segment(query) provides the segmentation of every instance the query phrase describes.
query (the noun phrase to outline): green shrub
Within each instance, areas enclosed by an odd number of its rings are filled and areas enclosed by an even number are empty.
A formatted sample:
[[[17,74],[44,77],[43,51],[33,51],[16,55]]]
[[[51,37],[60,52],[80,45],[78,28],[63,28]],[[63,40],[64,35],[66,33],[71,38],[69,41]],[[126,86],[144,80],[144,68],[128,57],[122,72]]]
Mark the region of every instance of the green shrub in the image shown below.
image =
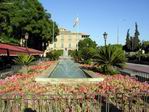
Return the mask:
[[[73,56],[73,55],[75,51],[76,50],[69,50],[68,53],[68,55]]]
[[[128,62],[135,63],[148,64],[149,64],[149,54],[142,54],[142,53],[138,51],[139,52],[137,52],[133,54],[128,54],[130,53],[126,54],[126,56],[128,60]]]
[[[68,54],[69,52],[69,56],[73,57],[76,62],[80,62],[81,60],[81,54],[80,50],[76,51],[78,50],[69,50]]]
[[[63,54],[63,50],[54,50],[52,51],[46,54],[48,55],[46,57],[50,59],[51,60],[58,60],[60,55],[61,57]]]
[[[14,61],[16,64],[23,65],[27,66],[28,65],[35,59],[33,56],[25,54],[20,54],[22,55],[17,55],[19,56],[15,58]]]
[[[122,68],[124,66],[126,59],[124,53],[125,52],[121,49],[114,47],[113,47],[109,45],[110,46],[102,47],[97,51],[97,55],[95,56],[96,62],[95,64],[98,65],[100,65],[102,73],[108,74],[112,74],[117,70],[114,68],[119,67],[117,68]]]
[[[20,54],[22,55],[17,55],[19,56],[15,58],[14,61],[15,63],[23,66],[21,70],[18,70],[19,72],[28,73],[29,69],[28,71],[28,65],[32,63],[33,62],[35,58],[33,56],[25,54]]]
[[[144,61],[149,62],[149,53],[147,54],[142,54],[141,57],[141,61]]]
[[[98,68],[98,71],[105,74],[109,74],[112,75],[120,73],[118,70],[111,67],[108,68],[107,66],[102,66]]]
[[[91,62],[91,59],[87,59],[89,60],[84,60],[84,64],[91,64],[92,60]]]

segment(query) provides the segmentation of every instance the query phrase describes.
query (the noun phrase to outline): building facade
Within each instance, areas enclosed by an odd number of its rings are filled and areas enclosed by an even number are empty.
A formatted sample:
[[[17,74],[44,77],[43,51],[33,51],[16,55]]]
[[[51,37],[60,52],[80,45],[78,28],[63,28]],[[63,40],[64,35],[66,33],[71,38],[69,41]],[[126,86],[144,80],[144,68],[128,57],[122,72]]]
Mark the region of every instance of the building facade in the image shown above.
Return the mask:
[[[63,28],[59,28],[59,34],[56,38],[56,40],[53,44],[49,44],[49,46],[47,48],[48,51],[47,52],[51,51],[52,50],[74,50],[78,49],[78,43],[79,41],[85,39],[83,38],[89,37],[89,35],[82,33],[80,33],[72,32]]]

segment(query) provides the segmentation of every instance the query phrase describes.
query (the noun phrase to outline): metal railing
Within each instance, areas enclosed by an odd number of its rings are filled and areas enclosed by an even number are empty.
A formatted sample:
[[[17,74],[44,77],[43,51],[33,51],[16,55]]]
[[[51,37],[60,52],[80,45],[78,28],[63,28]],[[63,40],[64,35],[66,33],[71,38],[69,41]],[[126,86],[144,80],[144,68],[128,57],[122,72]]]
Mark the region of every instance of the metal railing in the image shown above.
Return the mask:
[[[114,96],[112,96],[104,97],[100,95],[96,94],[70,94],[56,95],[52,94],[44,95],[28,95],[24,96],[16,95],[9,94],[0,96],[0,112],[149,112],[149,94],[144,93],[142,94],[131,96],[127,97],[126,95],[121,93],[118,93]]]
[[[122,70],[120,71],[123,75],[127,75],[133,77],[135,77],[138,81],[143,82],[148,82],[149,84],[149,73],[141,72],[127,69]]]

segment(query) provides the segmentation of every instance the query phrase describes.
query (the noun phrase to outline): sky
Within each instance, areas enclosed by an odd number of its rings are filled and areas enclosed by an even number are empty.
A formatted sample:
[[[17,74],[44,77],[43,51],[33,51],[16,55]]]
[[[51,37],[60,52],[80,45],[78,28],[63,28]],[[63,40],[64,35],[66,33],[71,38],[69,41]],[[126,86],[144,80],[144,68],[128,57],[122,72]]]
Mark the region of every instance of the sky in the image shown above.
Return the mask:
[[[99,45],[104,45],[103,33],[106,32],[108,33],[107,43],[110,44],[116,44],[117,42],[117,38],[119,43],[124,45],[125,44],[126,34],[128,29],[130,29],[130,35],[132,36],[134,35],[135,27],[135,23],[136,21],[138,25],[138,29],[140,33],[140,40],[149,40],[149,0],[39,0],[40,2],[47,11],[47,12],[51,13],[52,17],[53,20],[57,23],[59,27],[62,27],[75,32],[82,32],[90,35],[90,38],[95,41]],[[73,29],[74,19],[78,17],[80,21],[78,27],[74,28]]]

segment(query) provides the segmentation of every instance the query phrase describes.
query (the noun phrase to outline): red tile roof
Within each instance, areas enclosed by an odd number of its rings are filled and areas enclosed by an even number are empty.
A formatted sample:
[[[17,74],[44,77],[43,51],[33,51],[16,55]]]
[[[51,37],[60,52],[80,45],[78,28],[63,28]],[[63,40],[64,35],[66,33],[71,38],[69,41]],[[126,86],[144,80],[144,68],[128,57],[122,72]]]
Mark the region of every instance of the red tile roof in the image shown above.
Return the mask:
[[[35,55],[42,55],[43,53],[43,51],[41,51],[29,48],[25,47],[23,47],[15,45],[6,44],[0,43],[0,55],[3,56],[7,56],[9,53],[9,56],[17,56],[19,54],[23,54],[26,53],[24,54]]]

